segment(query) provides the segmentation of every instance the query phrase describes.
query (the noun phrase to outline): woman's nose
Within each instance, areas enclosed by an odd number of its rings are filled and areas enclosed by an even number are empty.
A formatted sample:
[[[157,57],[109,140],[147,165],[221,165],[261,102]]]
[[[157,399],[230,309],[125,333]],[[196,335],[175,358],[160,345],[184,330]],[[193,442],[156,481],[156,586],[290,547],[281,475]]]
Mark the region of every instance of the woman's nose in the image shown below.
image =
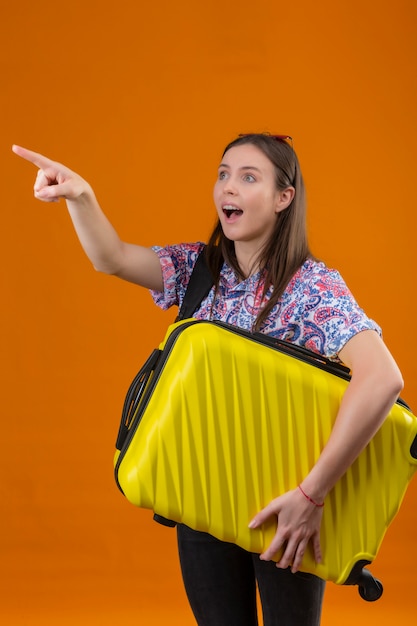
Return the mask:
[[[228,178],[225,183],[223,190],[225,194],[232,195],[234,195],[236,192],[236,186],[231,178]]]

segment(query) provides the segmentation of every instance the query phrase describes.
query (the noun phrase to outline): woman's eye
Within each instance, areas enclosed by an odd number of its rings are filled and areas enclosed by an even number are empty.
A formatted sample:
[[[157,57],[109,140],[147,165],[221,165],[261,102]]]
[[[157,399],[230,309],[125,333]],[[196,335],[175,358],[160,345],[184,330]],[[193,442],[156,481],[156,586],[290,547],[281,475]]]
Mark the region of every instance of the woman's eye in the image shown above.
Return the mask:
[[[250,174],[246,174],[244,177],[244,181],[247,182],[255,182],[255,180],[256,180],[254,176]]]
[[[225,171],[220,171],[218,176],[219,180],[224,180],[226,178],[227,174]]]

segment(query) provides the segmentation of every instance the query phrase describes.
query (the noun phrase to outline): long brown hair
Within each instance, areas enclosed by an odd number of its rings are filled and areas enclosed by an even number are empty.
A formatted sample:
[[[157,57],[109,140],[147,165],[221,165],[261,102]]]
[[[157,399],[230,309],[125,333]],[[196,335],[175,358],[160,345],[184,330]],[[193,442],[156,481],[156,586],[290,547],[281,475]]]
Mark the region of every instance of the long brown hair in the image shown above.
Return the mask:
[[[291,186],[295,188],[295,194],[290,206],[277,214],[276,224],[271,236],[259,253],[257,263],[265,280],[263,299],[271,285],[273,286],[272,296],[258,314],[254,326],[254,330],[259,330],[284,291],[294,274],[308,258],[312,258],[307,239],[305,188],[298,160],[293,148],[286,141],[267,134],[247,134],[239,137],[227,145],[222,156],[231,148],[248,143],[258,147],[273,164],[275,171],[277,189],[282,191]],[[236,257],[234,242],[225,237],[219,219],[210,237],[206,249],[206,258],[214,279],[217,291],[223,261],[227,262],[241,278],[244,278]]]

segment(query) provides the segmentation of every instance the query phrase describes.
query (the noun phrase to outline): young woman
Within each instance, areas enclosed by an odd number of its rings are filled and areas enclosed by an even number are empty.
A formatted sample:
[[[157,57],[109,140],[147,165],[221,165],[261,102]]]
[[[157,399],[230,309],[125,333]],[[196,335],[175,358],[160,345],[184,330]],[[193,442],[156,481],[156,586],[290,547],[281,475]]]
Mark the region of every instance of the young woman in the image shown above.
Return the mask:
[[[305,346],[331,358],[344,362],[351,370],[352,378],[342,401],[332,433],[318,460],[299,487],[274,499],[248,523],[254,529],[272,516],[278,523],[272,544],[260,555],[250,554],[238,547],[181,525],[177,527],[179,554],[186,591],[197,622],[201,626],[255,626],[257,622],[255,587],[259,587],[265,626],[314,626],[319,624],[325,583],[316,577],[298,571],[307,545],[311,543],[316,561],[321,561],[320,532],[322,509],[326,496],[380,427],[402,388],[401,374],[381,338],[379,328],[360,308],[338,273],[311,257],[306,236],[304,185],[297,157],[286,137],[261,134],[241,135],[225,148],[213,192],[218,221],[206,248],[207,258],[215,280],[214,286],[194,315],[199,319],[217,319],[248,329],[254,329]],[[95,268],[150,289],[156,303],[164,309],[181,304],[194,263],[204,244],[198,243],[149,248],[122,242],[102,211],[89,184],[71,170],[39,154],[14,146],[13,151],[39,168],[34,189],[36,198],[48,202],[64,198],[82,246]],[[278,564],[270,560],[280,548],[283,552]]]

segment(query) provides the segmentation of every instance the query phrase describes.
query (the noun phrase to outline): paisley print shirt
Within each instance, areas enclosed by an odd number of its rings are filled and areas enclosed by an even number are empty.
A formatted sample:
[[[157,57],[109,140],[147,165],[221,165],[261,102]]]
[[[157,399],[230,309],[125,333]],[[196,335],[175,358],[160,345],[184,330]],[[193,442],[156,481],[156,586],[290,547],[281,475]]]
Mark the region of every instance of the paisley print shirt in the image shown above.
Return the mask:
[[[380,327],[364,313],[355,300],[338,271],[328,268],[324,263],[308,259],[293,276],[280,299],[261,328],[263,333],[300,345],[337,361],[338,353],[350,338],[361,331],[371,329],[380,333]],[[233,270],[225,263],[222,268],[216,300],[213,305],[214,286],[194,314],[194,318],[219,320],[248,330],[252,329],[260,309],[271,296],[273,288],[271,286],[262,302],[264,283],[259,273],[239,282]],[[199,242],[152,248],[159,257],[163,273],[164,292],[151,291],[155,304],[166,310],[174,305],[181,306],[189,279],[197,257],[204,245]]]

